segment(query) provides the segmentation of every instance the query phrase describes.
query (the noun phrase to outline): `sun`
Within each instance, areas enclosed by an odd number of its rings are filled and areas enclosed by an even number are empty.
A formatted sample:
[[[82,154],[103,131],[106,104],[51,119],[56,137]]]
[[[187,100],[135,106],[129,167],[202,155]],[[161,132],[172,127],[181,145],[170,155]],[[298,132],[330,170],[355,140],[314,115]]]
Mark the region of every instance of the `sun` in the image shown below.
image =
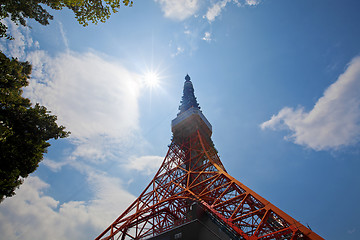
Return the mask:
[[[160,82],[160,78],[158,73],[153,71],[149,71],[144,74],[144,82],[145,86],[146,86],[150,88],[155,88],[159,87]]]

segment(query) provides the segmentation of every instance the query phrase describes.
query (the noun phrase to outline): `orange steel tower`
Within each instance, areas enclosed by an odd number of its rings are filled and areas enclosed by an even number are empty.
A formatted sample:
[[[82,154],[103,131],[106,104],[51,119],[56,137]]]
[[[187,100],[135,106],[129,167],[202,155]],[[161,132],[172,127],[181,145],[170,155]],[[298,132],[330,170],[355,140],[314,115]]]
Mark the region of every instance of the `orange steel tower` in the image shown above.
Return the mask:
[[[219,157],[211,139],[212,127],[201,111],[196,99],[192,83],[187,74],[184,85],[183,95],[177,116],[172,122],[173,137],[165,158],[154,178],[137,199],[101,234],[95,239],[152,239],[156,240],[165,239],[230,239],[265,240],[274,239],[303,240],[312,239],[317,240],[324,239],[294,219],[227,173]],[[191,235],[186,235],[182,230],[191,232]]]

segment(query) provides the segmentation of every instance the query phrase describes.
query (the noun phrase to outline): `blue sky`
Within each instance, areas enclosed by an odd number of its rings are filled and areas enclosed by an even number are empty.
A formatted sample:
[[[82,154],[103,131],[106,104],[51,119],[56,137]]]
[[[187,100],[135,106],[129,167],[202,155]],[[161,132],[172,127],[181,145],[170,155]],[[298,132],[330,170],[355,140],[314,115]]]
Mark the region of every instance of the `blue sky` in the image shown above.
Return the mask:
[[[185,74],[190,74],[198,101],[204,114],[213,126],[213,140],[225,167],[230,174],[287,213],[326,239],[355,239],[360,231],[359,213],[360,186],[360,29],[359,0],[293,0],[226,0],[222,1],[192,0],[156,0],[152,1],[135,1],[132,8],[123,7],[104,24],[80,26],[70,11],[51,11],[55,18],[48,27],[30,21],[31,29],[18,27],[5,20],[16,40],[9,42],[1,39],[0,47],[7,55],[30,61],[33,66],[32,78],[24,94],[33,101],[41,103],[58,116],[58,123],[66,126],[73,134],[67,139],[54,141],[40,166],[17,191],[16,195],[0,204],[0,232],[5,239],[92,239],[98,235],[136,198],[151,179],[166,153],[171,140],[170,122],[177,115]],[[155,73],[160,81],[154,85],[149,84],[147,78]]]

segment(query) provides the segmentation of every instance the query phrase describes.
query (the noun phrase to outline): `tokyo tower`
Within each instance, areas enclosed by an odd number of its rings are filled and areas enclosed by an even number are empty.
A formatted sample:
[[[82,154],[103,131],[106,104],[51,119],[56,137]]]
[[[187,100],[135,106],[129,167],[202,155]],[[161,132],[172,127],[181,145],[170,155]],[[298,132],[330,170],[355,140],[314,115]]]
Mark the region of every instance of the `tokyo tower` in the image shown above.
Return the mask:
[[[214,239],[227,240],[268,240],[273,239],[302,240],[319,240],[323,238],[288,215],[243,184],[228,174],[218,155],[211,138],[212,132],[212,126],[201,111],[194,93],[194,88],[189,76],[186,75],[181,103],[177,116],[171,123],[173,136],[171,144],[161,166],[150,183],[135,201],[101,234],[95,239],[139,239],[162,240],[182,239],[189,240],[210,240]]]

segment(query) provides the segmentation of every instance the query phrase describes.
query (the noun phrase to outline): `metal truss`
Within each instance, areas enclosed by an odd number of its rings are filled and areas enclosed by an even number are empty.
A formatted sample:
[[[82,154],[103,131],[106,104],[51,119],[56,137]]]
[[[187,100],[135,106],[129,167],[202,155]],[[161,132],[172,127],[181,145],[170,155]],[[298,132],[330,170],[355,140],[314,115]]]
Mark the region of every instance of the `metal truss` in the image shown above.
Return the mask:
[[[169,147],[167,154],[160,168],[153,179],[137,199],[100,235],[95,239],[145,239],[150,238],[192,220],[189,211],[191,205],[195,202],[202,206],[205,210],[230,230],[237,235],[238,239],[255,240],[285,239],[292,240],[317,240],[324,239],[313,232],[228,174],[222,164],[212,143],[208,141],[201,134],[199,130],[192,135],[181,140],[173,140]]]

